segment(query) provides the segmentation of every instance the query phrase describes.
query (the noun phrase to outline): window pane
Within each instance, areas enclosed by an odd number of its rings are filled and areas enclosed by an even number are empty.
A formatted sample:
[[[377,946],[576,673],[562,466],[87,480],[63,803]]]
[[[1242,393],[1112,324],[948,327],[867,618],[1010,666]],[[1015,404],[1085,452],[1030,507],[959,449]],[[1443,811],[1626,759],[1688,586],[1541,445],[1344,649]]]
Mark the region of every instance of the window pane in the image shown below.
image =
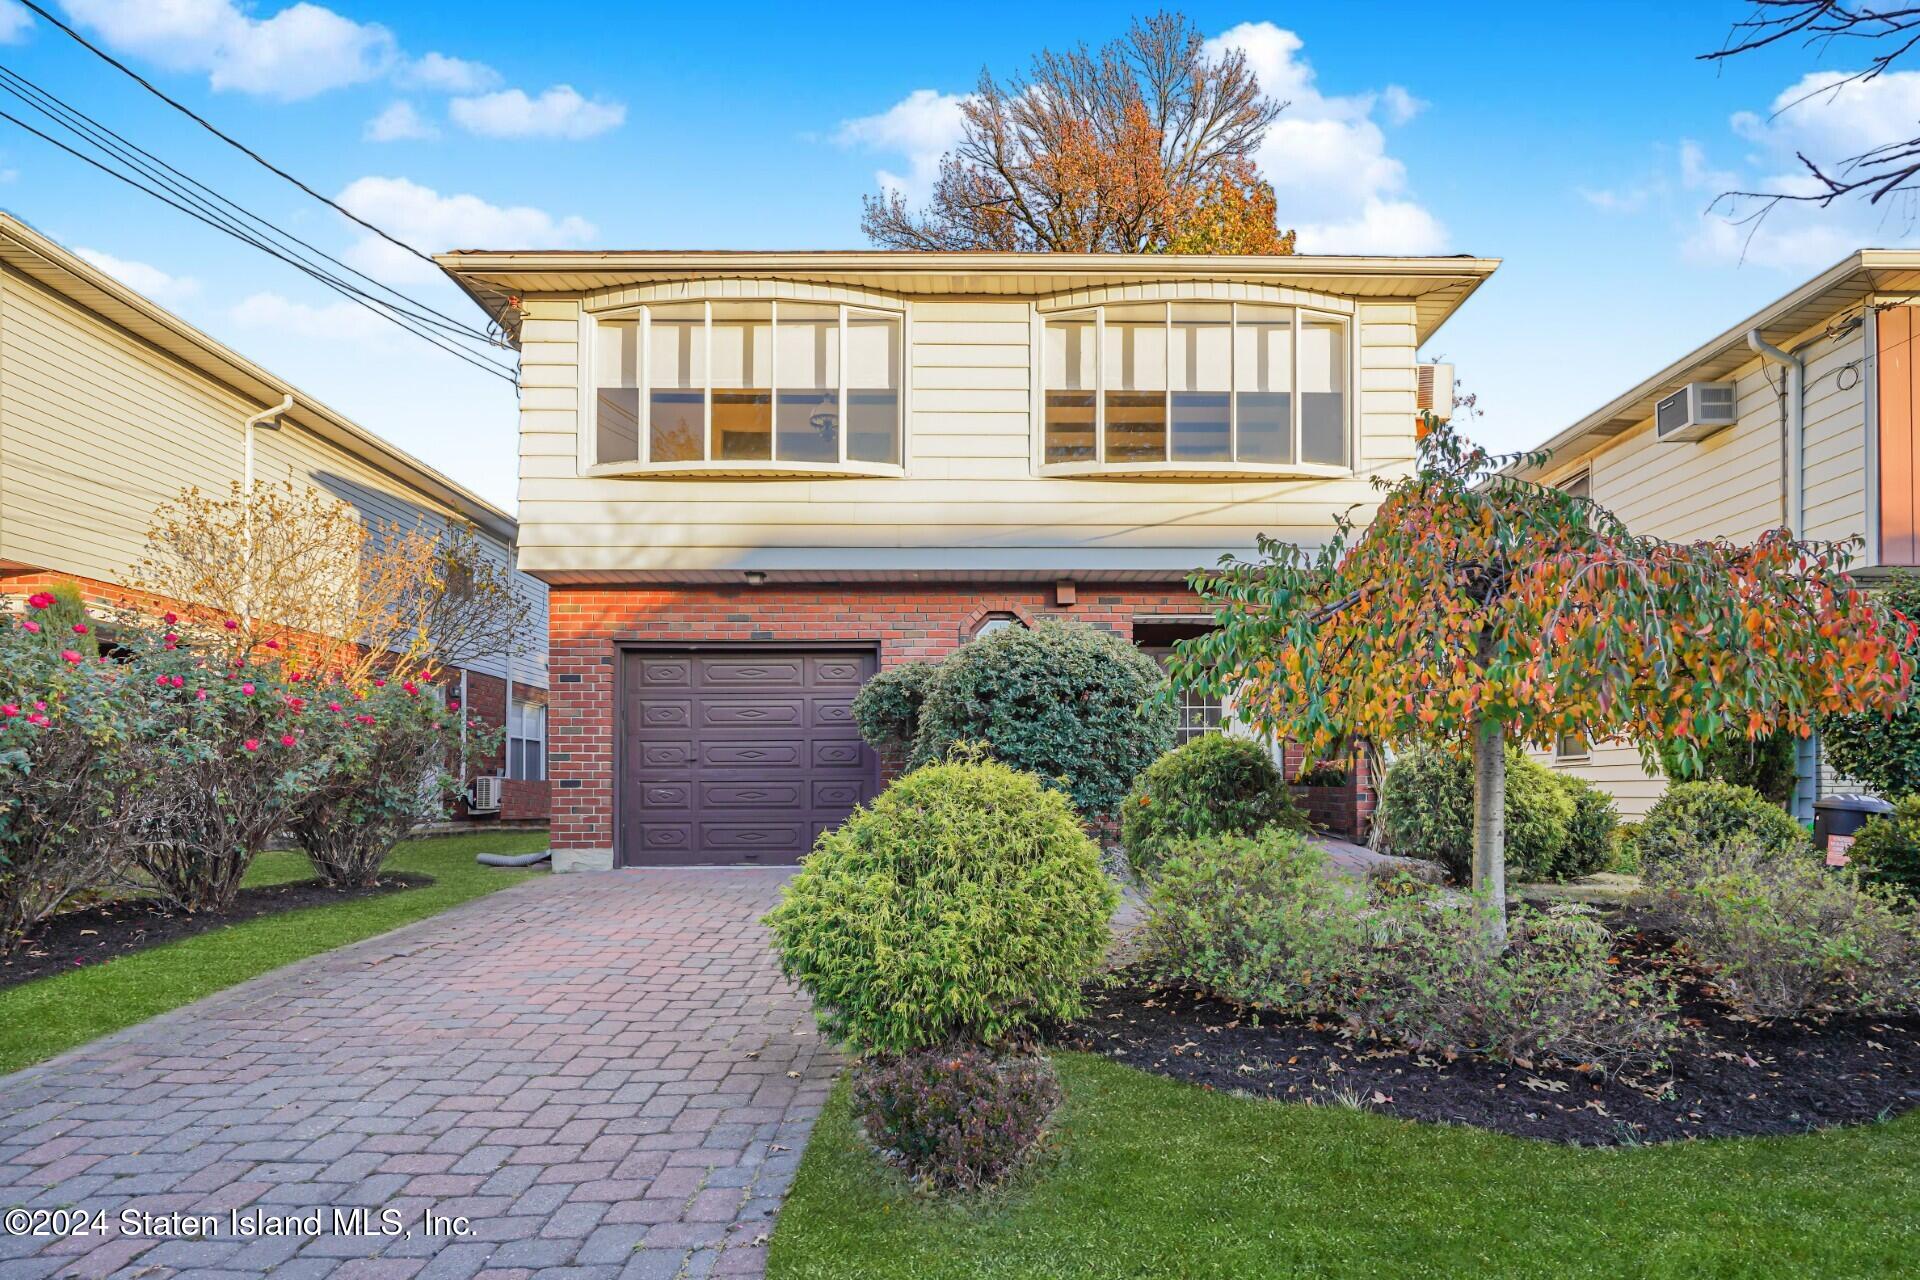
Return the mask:
[[[1303,462],[1342,465],[1347,463],[1346,384],[1346,326],[1337,322],[1307,320],[1301,326],[1300,374],[1302,399],[1301,456]]]
[[[779,381],[775,402],[777,458],[788,461],[839,462],[839,324],[838,307],[782,303],[774,329],[776,348],[775,370]]]
[[[702,461],[705,430],[705,342],[702,306],[697,304],[651,307],[649,317],[649,411],[650,433],[649,459],[654,462]]]
[[[1166,460],[1167,455],[1166,404],[1167,338],[1166,315],[1163,305],[1140,307],[1108,307],[1105,318],[1105,345],[1102,353],[1105,394],[1105,458],[1110,462]]]
[[[900,460],[899,435],[902,339],[902,324],[898,317],[850,311],[848,318],[848,382],[846,401],[848,458],[856,461],[898,464]]]
[[[1292,463],[1292,324],[1290,312],[1278,309],[1243,307],[1239,310],[1235,333],[1234,386],[1238,424],[1237,457],[1241,462]]]
[[[597,392],[595,424],[595,460],[602,463],[638,461],[639,415],[638,322],[627,320],[601,321],[596,327],[594,369]]]
[[[770,460],[773,456],[771,365],[772,325],[770,303],[716,303],[712,305],[712,357],[713,365],[712,452],[716,460]]]
[[[1095,325],[1090,315],[1048,322],[1045,326],[1044,381],[1046,399],[1043,456],[1047,464],[1095,461]]]
[[[1229,424],[1232,342],[1231,307],[1219,304],[1173,304],[1169,368],[1171,421],[1171,457],[1178,461],[1226,461],[1232,458]]]

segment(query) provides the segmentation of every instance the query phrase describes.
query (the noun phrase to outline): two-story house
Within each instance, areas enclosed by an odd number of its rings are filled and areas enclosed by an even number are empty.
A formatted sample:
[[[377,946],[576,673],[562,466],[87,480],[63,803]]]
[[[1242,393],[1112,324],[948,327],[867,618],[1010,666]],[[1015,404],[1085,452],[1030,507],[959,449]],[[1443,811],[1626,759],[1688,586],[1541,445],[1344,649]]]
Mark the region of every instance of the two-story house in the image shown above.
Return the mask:
[[[557,866],[790,862],[880,786],[880,762],[856,735],[848,704],[879,667],[944,654],[985,629],[1055,617],[1084,619],[1153,649],[1205,626],[1208,618],[1183,579],[1227,553],[1251,553],[1258,533],[1310,543],[1324,536],[1335,513],[1375,501],[1372,479],[1404,474],[1414,457],[1419,348],[1498,264],[1477,258],[1212,257],[863,252],[468,252],[438,259],[476,301],[517,335],[521,353],[519,565],[550,586],[552,828]]]
[[[1621,517],[1634,532],[1676,541],[1719,538],[1746,543],[1768,529],[1786,528],[1802,538],[1835,542],[1856,539],[1854,574],[1868,583],[1893,568],[1920,566],[1920,372],[1915,349],[1920,333],[1920,250],[1866,250],[1854,253],[1640,382],[1544,442],[1550,456],[1543,467],[1515,467],[1520,476],[1575,490]],[[1580,774],[1609,791],[1628,817],[1641,816],[1665,790],[1665,778],[1644,768],[1634,742],[1566,735],[1545,758],[1552,766]],[[1806,818],[1819,794],[1856,789],[1823,761],[1816,738],[1802,743],[1794,811]]]

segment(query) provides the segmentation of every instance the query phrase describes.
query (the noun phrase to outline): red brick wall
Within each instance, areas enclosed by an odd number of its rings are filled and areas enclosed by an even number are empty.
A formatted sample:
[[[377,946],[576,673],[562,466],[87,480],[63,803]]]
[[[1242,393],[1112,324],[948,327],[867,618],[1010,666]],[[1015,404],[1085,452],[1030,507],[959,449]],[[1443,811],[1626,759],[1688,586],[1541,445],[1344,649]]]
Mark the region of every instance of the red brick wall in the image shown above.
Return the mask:
[[[503,785],[502,804],[498,817],[504,822],[546,820],[550,810],[549,782],[542,780],[523,780],[507,779]]]
[[[1315,827],[1354,840],[1364,840],[1369,832],[1375,797],[1365,753],[1355,753],[1345,785],[1290,786],[1289,790],[1296,804],[1304,810]],[[1283,754],[1283,770],[1289,779],[1298,775],[1305,762],[1304,750],[1289,742]]]

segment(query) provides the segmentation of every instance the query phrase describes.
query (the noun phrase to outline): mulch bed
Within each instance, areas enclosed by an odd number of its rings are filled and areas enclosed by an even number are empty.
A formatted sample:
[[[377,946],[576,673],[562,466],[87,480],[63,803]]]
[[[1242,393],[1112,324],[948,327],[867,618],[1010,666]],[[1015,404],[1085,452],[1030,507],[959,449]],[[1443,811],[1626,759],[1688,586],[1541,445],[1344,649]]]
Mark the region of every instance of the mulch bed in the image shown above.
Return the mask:
[[[223,913],[189,913],[172,910],[152,900],[139,898],[122,899],[61,913],[45,923],[13,955],[0,957],[0,990],[40,977],[92,966],[229,925],[284,912],[354,900],[432,884],[432,876],[390,872],[370,889],[339,890],[315,879],[241,890],[232,909]]]
[[[1206,1088],[1284,1100],[1351,1105],[1411,1119],[1472,1125],[1517,1136],[1581,1145],[1611,1145],[1706,1137],[1792,1133],[1867,1122],[1920,1105],[1920,1017],[1837,1016],[1820,1020],[1764,1021],[1743,1018],[1718,1001],[1711,983],[1679,962],[1668,941],[1625,912],[1613,916],[1624,965],[1664,968],[1675,981],[1684,1035],[1663,1069],[1647,1075],[1610,1078],[1546,1064],[1530,1066],[1464,1057],[1452,1060],[1356,1038],[1331,1025],[1261,1015],[1193,991],[1159,985],[1137,970],[1121,970],[1113,986],[1090,989],[1088,1016],[1062,1033],[1064,1044]]]

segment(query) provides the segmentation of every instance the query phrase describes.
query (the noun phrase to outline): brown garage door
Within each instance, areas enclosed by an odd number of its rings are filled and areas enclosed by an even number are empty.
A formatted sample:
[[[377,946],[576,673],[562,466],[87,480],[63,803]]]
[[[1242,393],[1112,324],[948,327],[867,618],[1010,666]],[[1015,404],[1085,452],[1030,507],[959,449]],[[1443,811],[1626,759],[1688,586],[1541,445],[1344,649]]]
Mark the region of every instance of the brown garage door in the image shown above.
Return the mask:
[[[837,824],[878,789],[879,759],[860,739],[850,711],[853,697],[875,668],[875,655],[859,651],[738,650],[730,651],[631,651],[625,655],[620,732],[620,853],[622,865],[787,864],[802,858],[820,832]]]

